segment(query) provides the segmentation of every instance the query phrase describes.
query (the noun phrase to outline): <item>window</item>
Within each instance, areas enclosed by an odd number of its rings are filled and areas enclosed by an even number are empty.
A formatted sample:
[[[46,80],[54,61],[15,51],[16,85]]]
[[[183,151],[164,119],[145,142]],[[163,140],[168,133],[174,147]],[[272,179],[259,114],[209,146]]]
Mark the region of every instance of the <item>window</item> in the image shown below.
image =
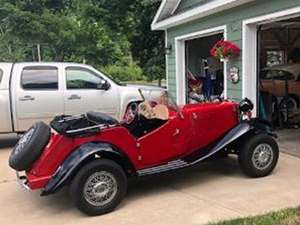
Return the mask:
[[[21,84],[23,89],[28,90],[57,90],[58,88],[58,69],[55,67],[44,67],[38,66],[40,67],[27,67],[23,69],[21,77]]]
[[[0,85],[2,80],[3,74],[3,72],[0,68]]]
[[[78,68],[70,67],[66,69],[66,77],[67,89],[98,89],[99,85],[103,83],[104,79],[100,77],[100,76],[89,70],[82,68]]]
[[[279,65],[284,64],[285,59],[284,57],[285,55],[283,50],[267,50],[266,53],[266,66],[269,67],[276,65]]]

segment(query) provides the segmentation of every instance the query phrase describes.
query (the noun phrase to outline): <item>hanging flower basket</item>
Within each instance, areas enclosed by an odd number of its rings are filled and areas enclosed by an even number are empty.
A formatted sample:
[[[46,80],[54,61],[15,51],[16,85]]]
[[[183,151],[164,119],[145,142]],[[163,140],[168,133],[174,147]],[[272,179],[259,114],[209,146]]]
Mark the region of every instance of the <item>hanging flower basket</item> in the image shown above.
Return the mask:
[[[222,62],[227,62],[230,58],[234,56],[238,56],[240,52],[240,48],[230,41],[229,41],[222,40],[218,41],[210,51],[210,54]]]

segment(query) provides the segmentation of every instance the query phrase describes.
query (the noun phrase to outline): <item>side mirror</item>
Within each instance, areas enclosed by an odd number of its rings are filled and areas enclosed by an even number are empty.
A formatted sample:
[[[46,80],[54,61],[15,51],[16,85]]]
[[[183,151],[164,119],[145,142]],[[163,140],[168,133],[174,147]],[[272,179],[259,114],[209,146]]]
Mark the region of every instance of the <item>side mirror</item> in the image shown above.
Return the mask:
[[[103,90],[107,90],[111,87],[110,83],[106,80],[101,80],[101,83],[97,85],[97,89]]]

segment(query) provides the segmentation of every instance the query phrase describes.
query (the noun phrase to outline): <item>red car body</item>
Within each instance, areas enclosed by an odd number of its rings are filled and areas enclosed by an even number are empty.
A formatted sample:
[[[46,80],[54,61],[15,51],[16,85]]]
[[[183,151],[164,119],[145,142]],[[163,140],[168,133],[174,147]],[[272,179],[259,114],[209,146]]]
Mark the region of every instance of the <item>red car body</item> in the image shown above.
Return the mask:
[[[208,146],[214,143],[222,137],[239,123],[237,103],[227,102],[221,103],[212,103],[193,105],[187,105],[181,108],[182,118],[177,111],[170,110],[169,120],[166,123],[155,130],[139,138],[135,138],[124,126],[120,125],[110,128],[104,129],[100,132],[92,136],[71,138],[57,133],[52,133],[50,141],[40,157],[26,173],[27,177],[27,184],[31,190],[44,188],[53,177],[59,168],[74,150],[87,143],[106,143],[113,146],[124,154],[128,159],[133,167],[130,172],[134,173],[141,170],[161,165],[176,159],[190,155],[194,152],[200,150],[204,150]]]
[[[275,134],[266,122],[251,118],[252,102],[247,99],[243,100],[239,104],[221,100],[217,103],[191,104],[180,108],[163,94],[158,103],[146,100],[132,105],[128,109],[123,122],[119,122],[111,117],[99,112],[90,112],[80,116],[58,116],[50,124],[52,129],[46,124],[42,122],[37,123],[24,134],[11,153],[8,164],[17,171],[18,180],[23,187],[31,190],[42,189],[41,195],[53,194],[68,183],[71,197],[76,206],[83,212],[89,215],[99,215],[110,212],[119,205],[126,193],[129,178],[163,173],[192,166],[214,156],[225,156],[229,154],[237,154],[240,165],[245,174],[251,177],[261,177],[269,175],[276,166],[279,155],[278,146],[274,138]],[[25,170],[25,177],[19,174]]]

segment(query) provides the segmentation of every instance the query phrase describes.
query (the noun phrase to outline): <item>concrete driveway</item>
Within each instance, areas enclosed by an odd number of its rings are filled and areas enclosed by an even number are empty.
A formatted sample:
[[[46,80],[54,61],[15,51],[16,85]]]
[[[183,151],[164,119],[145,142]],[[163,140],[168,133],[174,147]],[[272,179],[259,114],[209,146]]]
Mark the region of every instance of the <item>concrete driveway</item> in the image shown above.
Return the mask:
[[[66,189],[55,195],[47,197],[40,197],[38,192],[29,193],[21,189],[17,184],[14,173],[7,165],[7,159],[11,150],[9,146],[14,143],[14,138],[0,139],[0,178],[0,200],[1,204],[0,217],[0,224],[29,225],[29,224],[50,225],[56,224],[63,225],[74,225],[78,224],[91,225],[105,224],[156,225],[174,225],[203,224],[208,222],[259,214],[288,207],[300,206],[300,159],[288,155],[282,154],[277,168],[271,176],[260,179],[250,179],[244,176],[239,169],[236,159],[232,157],[227,159],[204,163],[198,167],[189,169],[172,174],[135,181],[131,181],[128,196],[117,210],[113,213],[98,217],[87,217],[76,210],[71,203]]]

